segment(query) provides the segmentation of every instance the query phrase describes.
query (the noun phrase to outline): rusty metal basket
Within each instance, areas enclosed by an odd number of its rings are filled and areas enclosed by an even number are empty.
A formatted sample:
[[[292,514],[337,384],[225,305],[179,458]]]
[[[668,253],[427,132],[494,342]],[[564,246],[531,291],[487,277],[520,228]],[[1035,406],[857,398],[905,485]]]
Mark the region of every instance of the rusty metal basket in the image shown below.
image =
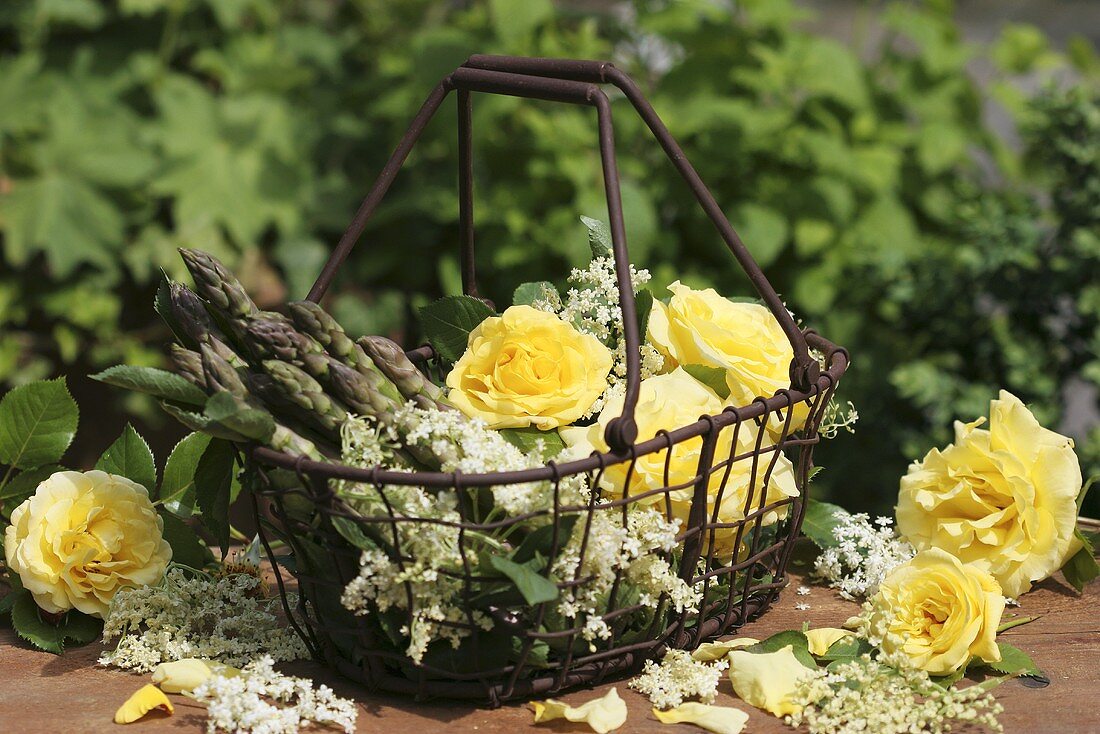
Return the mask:
[[[808,477],[823,411],[848,363],[847,353],[815,333],[800,330],[679,147],[631,78],[608,62],[490,56],[474,56],[439,83],[418,112],[309,293],[309,300],[320,300],[425,127],[450,91],[457,91],[462,282],[465,293],[476,296],[471,145],[471,92],[494,93],[592,106],[597,112],[600,150],[627,349],[627,377],[623,412],[605,432],[610,451],[529,470],[490,474],[410,473],[317,462],[259,447],[249,449],[247,471],[267,553],[272,556],[267,534],[274,533],[292,548],[299,592],[297,609],[286,608],[315,656],[371,689],[430,697],[473,699],[495,706],[506,700],[545,695],[630,674],[669,647],[688,648],[735,629],[763,612],[787,583],[785,572],[802,520]],[[350,510],[329,484],[336,479],[367,485],[467,491],[474,488],[536,482],[552,482],[555,503],[540,514],[552,519],[551,562],[564,543],[565,522],[585,528],[579,552],[583,558],[594,515],[609,512],[626,523],[626,508],[640,497],[594,495],[586,504],[570,506],[557,499],[562,479],[584,473],[596,488],[605,472],[616,467],[632,472],[640,457],[665,455],[665,487],[658,492],[690,491],[690,510],[670,559],[681,577],[702,593],[698,609],[675,612],[664,597],[653,606],[617,596],[621,573],[617,575],[602,616],[610,627],[610,638],[583,642],[579,621],[570,629],[545,629],[546,604],[517,604],[497,611],[491,631],[478,630],[472,618],[452,623],[470,631],[459,661],[446,665],[414,661],[384,638],[375,615],[354,616],[340,605],[341,592],[357,572],[361,551],[346,539],[354,528],[392,530],[394,563],[409,560],[400,543],[397,524],[422,521],[389,513],[365,518]],[[634,411],[639,397],[639,327],[635,314],[615,154],[611,106],[601,84],[614,84],[634,107],[705,210],[793,347],[790,387],[638,442]],[[734,522],[719,522],[718,506],[733,467],[749,477],[743,512]],[[668,463],[678,445],[699,445],[698,468],[690,482],[668,487]],[[799,495],[768,502],[766,489],[781,455],[791,460]],[[466,534],[522,519],[513,517],[488,526],[463,516],[456,526],[463,560],[468,552]],[[429,347],[408,352],[425,371],[439,367]],[[715,551],[719,532],[733,538],[734,556],[725,560]],[[498,650],[503,639],[511,651],[505,659],[485,653],[490,642]],[[738,453],[738,435],[755,435],[748,449]],[[468,592],[477,581],[467,566],[463,581]],[[576,578],[556,582],[562,590],[585,582]],[[713,512],[708,511],[708,489],[713,492],[718,480]]]

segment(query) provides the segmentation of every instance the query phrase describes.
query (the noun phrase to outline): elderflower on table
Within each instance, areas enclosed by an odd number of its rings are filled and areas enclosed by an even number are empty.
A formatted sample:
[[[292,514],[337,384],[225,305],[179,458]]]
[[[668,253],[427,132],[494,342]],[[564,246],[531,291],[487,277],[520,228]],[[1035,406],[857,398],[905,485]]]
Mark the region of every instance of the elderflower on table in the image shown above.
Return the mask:
[[[916,553],[911,545],[897,537],[890,519],[886,517],[877,517],[873,526],[867,513],[848,514],[836,512],[838,523],[833,529],[833,535],[838,544],[822,551],[815,562],[815,573],[822,578],[845,599],[856,600],[873,595],[889,572],[911,559]]]
[[[688,650],[668,650],[659,664],[652,661],[646,661],[642,674],[629,682],[630,687],[649,697],[654,706],[660,709],[679,707],[686,699],[697,698],[706,703],[713,703],[722,674],[730,664],[724,660],[705,662],[696,661]]]
[[[323,684],[314,689],[312,680],[284,675],[274,670],[274,662],[270,656],[263,656],[248,665],[236,676],[214,675],[193,690],[194,698],[208,706],[207,733],[212,734],[222,731],[237,734],[295,734],[303,727],[313,723],[338,728],[349,734],[354,733],[357,714],[354,702],[336,696],[330,688]]]
[[[121,638],[115,649],[102,654],[99,663],[149,673],[161,663],[188,658],[203,658],[238,667],[260,654],[268,654],[275,660],[286,661],[304,658],[308,653],[300,638],[275,615],[279,599],[263,599],[257,593],[262,581],[255,575],[235,574],[217,578],[202,576],[190,578],[183,569],[173,568],[159,585],[122,590],[113,598],[104,624],[103,639]]]

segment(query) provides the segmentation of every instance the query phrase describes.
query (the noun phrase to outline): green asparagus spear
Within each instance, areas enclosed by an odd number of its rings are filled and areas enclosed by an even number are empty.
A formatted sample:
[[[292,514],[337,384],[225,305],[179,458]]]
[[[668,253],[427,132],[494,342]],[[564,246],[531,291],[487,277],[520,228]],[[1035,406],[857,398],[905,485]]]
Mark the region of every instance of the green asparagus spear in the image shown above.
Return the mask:
[[[208,389],[202,362],[202,358],[199,353],[182,347],[176,344],[171,344],[169,358],[180,375],[203,390]]]
[[[219,261],[210,254],[194,249],[181,248],[179,251],[195,282],[197,292],[213,305],[227,312],[230,316],[240,318],[254,314],[259,310],[237,278]]]
[[[393,341],[381,336],[364,336],[357,340],[357,344],[387,378],[394,383],[404,398],[416,401],[419,407],[443,409],[454,409],[445,402],[442,390],[423,374],[409,359],[402,348]]]

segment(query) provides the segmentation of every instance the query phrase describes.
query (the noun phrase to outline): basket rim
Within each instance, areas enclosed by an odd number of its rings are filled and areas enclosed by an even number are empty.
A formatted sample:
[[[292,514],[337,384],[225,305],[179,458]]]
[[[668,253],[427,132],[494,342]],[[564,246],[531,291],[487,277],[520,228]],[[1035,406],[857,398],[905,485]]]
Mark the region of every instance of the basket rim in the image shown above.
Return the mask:
[[[437,487],[479,487],[558,480],[562,477],[603,469],[702,435],[713,427],[724,428],[734,423],[758,418],[766,414],[806,400],[835,387],[850,363],[847,351],[809,329],[805,334],[808,345],[824,351],[829,367],[821,372],[815,385],[808,392],[789,389],[779,390],[770,398],[759,397],[747,406],[725,408],[721,413],[702,416],[695,422],[635,444],[626,452],[595,452],[589,456],[558,464],[550,460],[545,466],[522,470],[487,473],[431,472],[403,472],[390,469],[353,467],[339,462],[321,462],[254,444],[246,450],[249,457],[263,465],[290,470],[319,479],[335,479],[377,485]]]

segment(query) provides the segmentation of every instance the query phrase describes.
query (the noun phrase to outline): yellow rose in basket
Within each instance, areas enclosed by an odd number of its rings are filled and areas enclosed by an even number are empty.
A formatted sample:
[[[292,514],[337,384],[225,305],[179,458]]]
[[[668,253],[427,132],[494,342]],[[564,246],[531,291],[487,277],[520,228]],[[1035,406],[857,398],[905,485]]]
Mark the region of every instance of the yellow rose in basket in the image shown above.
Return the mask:
[[[741,424],[735,453],[733,449],[734,426],[721,429],[708,484],[708,523],[717,503],[719,523],[733,523],[746,518],[746,502],[751,513],[760,508],[765,474],[771,469],[764,505],[798,495],[793,465],[780,451],[760,451],[754,482],[752,454],[759,434],[754,422]],[[667,496],[674,517],[686,523],[689,516],[703,443],[701,436],[675,444],[671,450],[665,449],[639,456],[632,469],[629,461],[610,465],[602,474],[601,485],[606,495],[621,497],[625,486],[631,496],[646,495],[637,501],[665,512]],[[724,405],[714,392],[678,367],[674,372],[642,380],[635,416],[639,431],[638,443],[653,438],[662,430],[671,431],[696,422],[700,416],[720,413]],[[608,451],[604,436],[606,425],[621,414],[624,399],[619,395],[609,399],[596,422],[592,426],[562,429],[561,434],[573,456],[582,456],[594,451]],[[719,528],[714,535],[716,555],[725,560],[733,556],[736,528]],[[763,512],[762,523],[769,526],[787,515],[788,504]],[[763,450],[772,445],[766,437],[762,442]],[[731,454],[744,457],[729,464]]]
[[[31,592],[37,605],[48,612],[60,613],[74,608],[99,618],[104,615],[111,599],[121,588],[155,584],[162,578],[172,554],[170,546],[162,537],[163,522],[152,505],[145,488],[125,478],[96,470],[87,472],[64,471],[53,474],[39,485],[34,495],[14,510],[4,541],[7,565],[18,574],[23,586]]]
[[[790,388],[790,367],[793,357],[793,349],[777,320],[765,306],[754,303],[733,303],[712,289],[695,290],[677,281],[668,287],[672,294],[668,305],[655,300],[648,324],[648,339],[665,357],[667,366],[699,364],[726,370],[726,379],[730,392],[728,404],[739,406],[748,405],[758,396],[771,397],[777,390]],[[804,423],[810,410],[806,402],[795,405],[790,431],[798,430]],[[774,415],[768,423],[772,431],[781,430],[782,422]]]
[[[501,316],[488,318],[471,332],[467,349],[447,377],[450,401],[468,416],[483,419],[493,429],[535,426],[546,431],[570,424],[585,414],[607,387],[613,358],[608,348],[593,336],[581,333],[557,316],[528,306],[511,306]]]
[[[1005,594],[1013,598],[1029,590],[1033,582],[1052,576],[1080,546],[1074,535],[1077,511],[1076,500],[1082,485],[1082,473],[1072,440],[1042,427],[1018,398],[1003,390],[991,404],[989,430],[981,429],[984,418],[968,424],[955,423],[956,441],[941,451],[934,448],[921,462],[913,464],[901,482],[897,511],[898,531],[919,550],[934,547],[948,551],[966,563],[972,563],[989,571],[999,582]]]
[[[887,654],[899,654],[910,664],[933,675],[944,675],[957,671],[974,656],[991,663],[1002,659],[995,638],[1005,604],[1001,588],[990,574],[975,566],[962,563],[953,555],[937,548],[919,552],[912,560],[890,572],[870,601],[869,635]]]

